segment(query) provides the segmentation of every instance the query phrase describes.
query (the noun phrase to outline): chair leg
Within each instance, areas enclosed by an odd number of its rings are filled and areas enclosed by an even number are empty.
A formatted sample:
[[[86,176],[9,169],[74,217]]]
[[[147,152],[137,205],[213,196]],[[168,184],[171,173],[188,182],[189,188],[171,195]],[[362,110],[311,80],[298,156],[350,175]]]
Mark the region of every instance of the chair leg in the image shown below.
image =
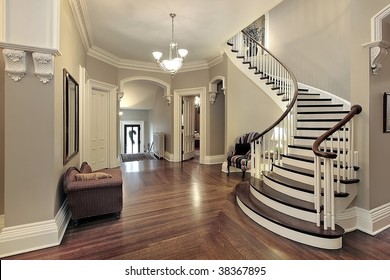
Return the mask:
[[[227,169],[228,173],[227,171],[227,176],[231,175],[230,174],[230,165],[228,163]]]
[[[244,169],[242,172],[242,180],[246,179],[245,178],[245,175],[246,171]]]

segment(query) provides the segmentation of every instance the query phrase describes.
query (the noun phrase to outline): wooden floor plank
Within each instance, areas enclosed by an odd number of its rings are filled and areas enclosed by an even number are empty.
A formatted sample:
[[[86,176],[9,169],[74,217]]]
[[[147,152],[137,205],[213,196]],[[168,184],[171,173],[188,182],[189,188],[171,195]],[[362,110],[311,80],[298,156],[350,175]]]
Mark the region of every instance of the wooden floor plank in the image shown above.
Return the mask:
[[[271,232],[260,226],[247,217],[236,204],[234,190],[235,186],[241,181],[241,173],[231,173],[229,177],[221,171],[221,165],[201,165],[195,161],[189,161],[182,163],[173,163],[163,160],[150,160],[124,163],[121,167],[124,181],[124,206],[120,220],[116,220],[112,214],[83,220],[75,229],[70,222],[60,246],[53,247],[8,257],[3,259],[149,259],[181,259],[185,260],[208,259],[283,259],[287,260],[322,259],[390,259],[390,228],[374,237],[358,231],[345,234],[343,238],[343,248],[338,250],[328,250],[315,248],[286,239]]]

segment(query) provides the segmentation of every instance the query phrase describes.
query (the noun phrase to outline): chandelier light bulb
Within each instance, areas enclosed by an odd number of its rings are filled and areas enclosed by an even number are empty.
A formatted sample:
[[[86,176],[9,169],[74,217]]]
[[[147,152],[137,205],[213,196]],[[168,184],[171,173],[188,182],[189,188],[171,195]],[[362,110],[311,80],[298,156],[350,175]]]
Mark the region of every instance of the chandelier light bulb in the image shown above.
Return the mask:
[[[158,51],[154,51],[152,54],[153,56],[156,60],[160,60],[161,56],[162,58],[162,53]]]

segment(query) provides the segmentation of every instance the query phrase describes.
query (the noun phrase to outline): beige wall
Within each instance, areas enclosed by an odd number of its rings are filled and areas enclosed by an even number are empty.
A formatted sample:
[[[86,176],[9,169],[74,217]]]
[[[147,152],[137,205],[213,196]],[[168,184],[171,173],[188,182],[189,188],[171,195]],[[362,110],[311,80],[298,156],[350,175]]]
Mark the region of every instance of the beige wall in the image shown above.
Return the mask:
[[[223,92],[219,92],[216,99],[215,103],[211,105],[208,101],[207,104],[209,106],[208,115],[206,116],[207,128],[208,126],[207,135],[207,140],[209,144],[207,154],[211,156],[214,155],[221,155],[226,154],[226,143],[225,139],[226,133],[226,107],[225,96]],[[227,73],[228,67],[228,58],[224,54],[222,62],[210,68],[209,75],[209,81],[213,80],[216,77],[224,77],[226,83],[228,79]]]
[[[347,100],[350,100],[350,74],[349,70],[350,60],[349,50],[350,46],[350,11],[349,6],[350,0],[285,0],[269,12],[269,49],[279,58],[289,66],[296,76],[298,81],[330,92]]]
[[[79,165],[78,156],[65,167],[62,163],[62,122],[63,78],[62,69],[66,68],[78,81],[79,69],[79,64],[85,64],[85,51],[77,32],[73,33],[68,30],[77,30],[69,5],[67,1],[61,1],[61,37],[60,48],[61,56],[55,58],[55,66],[54,77],[47,85],[40,82],[35,76],[30,52],[27,56],[27,74],[20,82],[14,82],[10,77],[5,77],[5,161],[5,227],[14,226],[42,221],[53,220],[64,200],[61,177],[68,165]]]
[[[113,85],[118,85],[118,68],[109,64],[108,64],[90,56],[86,56],[86,65],[87,79],[91,79],[99,81]]]
[[[358,173],[360,180],[356,205],[364,209],[372,209],[390,202],[390,191],[387,177],[390,152],[390,135],[382,133],[383,117],[382,103],[383,91],[390,90],[389,75],[390,73],[389,56],[383,62],[384,67],[377,76],[372,75],[369,64],[369,57],[370,49],[360,46],[371,41],[371,26],[370,22],[372,17],[389,4],[387,0],[366,1],[364,0],[353,0],[351,4],[351,49],[350,53],[351,59],[350,71],[351,73],[351,104],[359,104],[363,107],[363,111],[357,120],[357,143],[359,154],[359,164],[361,168]]]
[[[228,79],[225,99],[227,111],[227,140],[228,151],[232,150],[238,137],[246,133],[253,131],[260,132],[264,130],[280,117],[282,113],[278,106],[274,103],[270,97],[260,90],[260,88],[256,85],[239,70],[236,67],[233,63],[228,62]]]
[[[156,102],[154,108],[150,112],[150,119],[151,123],[150,132],[150,136],[149,140],[151,144],[153,141],[153,132],[163,132],[165,137],[165,150],[169,153],[173,153],[173,105],[168,105],[163,97],[162,97],[164,93],[162,87],[160,91],[157,95]]]

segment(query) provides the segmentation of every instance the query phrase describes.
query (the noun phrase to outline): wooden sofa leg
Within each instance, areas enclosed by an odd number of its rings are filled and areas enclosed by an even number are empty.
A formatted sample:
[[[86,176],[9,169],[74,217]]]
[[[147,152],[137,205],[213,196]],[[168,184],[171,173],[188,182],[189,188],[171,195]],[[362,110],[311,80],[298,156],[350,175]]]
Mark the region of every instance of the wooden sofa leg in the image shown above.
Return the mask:
[[[115,213],[115,215],[117,220],[120,219],[121,213],[122,212],[119,212]]]

